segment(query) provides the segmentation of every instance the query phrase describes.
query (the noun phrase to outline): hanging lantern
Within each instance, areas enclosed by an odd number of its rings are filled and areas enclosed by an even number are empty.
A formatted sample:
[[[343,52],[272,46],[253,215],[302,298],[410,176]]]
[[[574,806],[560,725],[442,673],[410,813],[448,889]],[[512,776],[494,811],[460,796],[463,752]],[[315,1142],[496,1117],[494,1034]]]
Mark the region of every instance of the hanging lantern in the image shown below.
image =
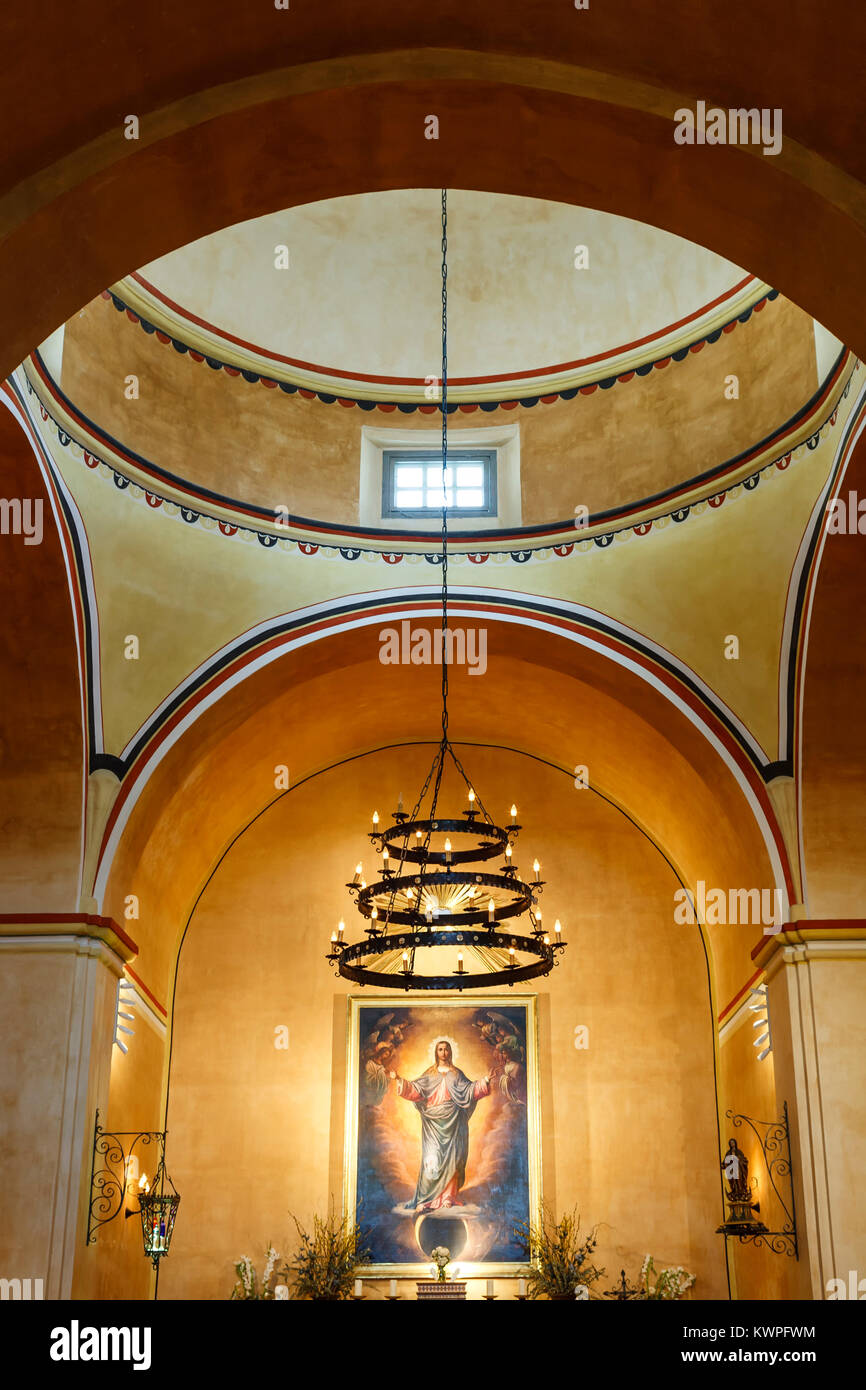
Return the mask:
[[[150,1258],[156,1270],[161,1258],[168,1254],[180,1198],[170,1178],[165,1172],[164,1161],[161,1160],[151,1188],[138,1196],[145,1255]]]

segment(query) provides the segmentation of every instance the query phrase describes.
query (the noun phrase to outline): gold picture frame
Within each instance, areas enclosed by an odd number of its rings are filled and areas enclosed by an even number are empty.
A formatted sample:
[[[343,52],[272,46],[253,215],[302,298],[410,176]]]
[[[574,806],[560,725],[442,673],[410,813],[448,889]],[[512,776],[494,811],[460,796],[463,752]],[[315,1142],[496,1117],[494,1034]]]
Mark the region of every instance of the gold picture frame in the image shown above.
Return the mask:
[[[386,996],[347,996],[347,1058],[343,1174],[343,1211],[346,1216],[356,1213],[358,1198],[359,1118],[361,1080],[361,1022],[365,1012],[410,1011],[434,1014],[455,1010],[466,1014],[481,1010],[520,1009],[525,1021],[525,1048],[527,1216],[534,1224],[540,1220],[542,1199],[541,1180],[542,1171],[537,1008],[535,995],[510,995],[506,998],[491,994],[468,997],[461,995],[416,999],[402,993]],[[506,1260],[464,1260],[457,1257],[461,1278],[516,1277],[527,1264],[525,1257]],[[422,1277],[430,1272],[430,1260],[404,1261],[392,1259],[372,1262],[358,1270],[359,1277]]]

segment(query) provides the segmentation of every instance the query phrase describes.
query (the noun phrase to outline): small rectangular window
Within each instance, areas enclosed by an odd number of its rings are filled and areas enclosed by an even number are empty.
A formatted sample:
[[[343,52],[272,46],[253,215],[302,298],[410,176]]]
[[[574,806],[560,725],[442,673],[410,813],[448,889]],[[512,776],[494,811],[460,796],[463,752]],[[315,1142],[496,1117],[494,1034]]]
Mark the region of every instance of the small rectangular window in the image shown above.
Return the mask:
[[[443,490],[442,457],[435,449],[383,450],[382,518],[408,517],[415,518],[429,517],[442,510],[443,502],[451,516],[458,517],[496,517],[497,510],[496,449],[449,450]]]

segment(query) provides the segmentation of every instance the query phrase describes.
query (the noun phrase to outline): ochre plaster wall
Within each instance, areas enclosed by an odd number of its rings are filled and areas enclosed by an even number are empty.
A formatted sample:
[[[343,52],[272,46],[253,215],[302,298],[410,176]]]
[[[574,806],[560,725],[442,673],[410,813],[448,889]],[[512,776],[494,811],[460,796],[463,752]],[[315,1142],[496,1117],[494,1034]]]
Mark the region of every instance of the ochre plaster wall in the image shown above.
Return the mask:
[[[749,1164],[749,1178],[759,1180],[754,1199],[760,1203],[761,1209],[755,1216],[771,1230],[781,1230],[785,1216],[770,1188],[767,1172],[754,1134],[745,1123],[736,1128],[725,1116],[726,1109],[764,1121],[781,1118],[783,1100],[793,1110],[795,1096],[778,1093],[775,1075],[775,1052],[759,1063],[753,1043],[756,1032],[752,1026],[757,1014],[741,1006],[720,1038],[719,1057],[719,1080],[723,1103],[720,1109],[724,1151],[730,1138],[735,1137]],[[741,1244],[737,1239],[728,1239],[728,1256],[732,1271],[732,1287],[735,1297],[742,1299],[807,1299],[811,1297],[806,1249],[801,1247],[799,1262],[786,1255],[774,1254],[752,1243]],[[780,1190],[789,1201],[788,1189],[782,1181]]]
[[[138,1006],[132,1037],[125,1037],[129,1053],[125,1055],[116,1047],[112,1047],[108,1104],[100,1120],[103,1129],[114,1132],[159,1131],[163,1126],[163,1086],[166,1054],[164,1032],[149,1022]],[[143,1253],[141,1220],[137,1217],[127,1218],[122,1214],[98,1230],[96,1243],[90,1247],[78,1242],[73,1293],[75,1299],[147,1299],[152,1297],[154,1273]],[[133,1151],[139,1159],[139,1173],[145,1173],[152,1184],[158,1160],[154,1146],[144,1146],[139,1143]],[[138,1205],[133,1190],[123,1207],[135,1211]]]
[[[81,846],[82,785],[82,720],[73,613],[61,547],[50,504],[35,457],[15,418],[0,406],[0,494],[5,499],[27,499],[42,512],[41,544],[28,544],[23,534],[0,534],[0,762],[2,830],[0,837],[0,912],[63,912],[78,908],[78,881]]]
[[[305,1221],[340,1194],[346,990],[322,959],[336,917],[351,917],[342,885],[358,855],[371,859],[364,841],[374,803],[382,811],[422,778],[426,753],[408,751],[368,757],[308,783],[258,820],[225,857],[196,911],[180,964],[171,1088],[169,1166],[184,1199],[172,1253],[161,1276],[161,1295],[185,1298],[225,1298],[231,1290],[234,1259],[247,1252],[260,1262],[269,1239],[284,1250],[293,1237],[290,1211]],[[554,979],[539,986],[544,1194],[559,1212],[579,1203],[585,1225],[602,1222],[600,1254],[613,1278],[624,1263],[634,1275],[648,1249],[663,1263],[682,1264],[698,1273],[697,1297],[726,1297],[722,1240],[713,1234],[721,1212],[713,1078],[713,1033],[703,952],[695,929],[673,925],[671,900],[677,881],[652,845],[617,811],[588,792],[577,793],[551,771],[512,757],[474,749],[466,768],[491,806],[514,799],[527,808],[524,855],[539,852],[548,882],[544,911],[565,921],[570,948]],[[274,1029],[288,1026],[290,1050],[275,1050]],[[589,1049],[574,1049],[574,1029],[589,1027]]]
[[[863,882],[866,875],[866,790],[863,773],[866,762],[866,722],[864,718],[864,667],[862,634],[858,617],[866,608],[866,535],[846,533],[826,535],[811,614],[803,695],[803,734],[800,763],[806,901],[812,918],[860,918],[864,912]],[[855,504],[866,495],[866,444],[861,440],[852,457],[839,490],[847,519],[850,493],[855,493]]]
[[[198,892],[240,826],[274,799],[274,767],[285,763],[293,784],[335,762],[393,742],[429,741],[431,700],[438,694],[438,673],[430,667],[384,666],[371,656],[377,647],[374,627],[310,646],[259,671],[204,714],[159,765],[136,806],[114,859],[103,910],[122,921],[126,895],[138,895],[141,919],[135,924],[141,979],[166,1003],[176,944]],[[651,833],[693,888],[700,878],[709,886],[770,888],[773,875],[758,828],[733,777],[695,727],[647,684],[626,678],[623,669],[571,643],[550,644],[541,633],[489,627],[488,678],[476,679],[458,665],[450,674],[451,727],[458,741],[496,742],[554,762],[565,786],[576,763],[587,764],[591,784],[610,796]],[[761,931],[758,926],[722,926],[708,931],[720,1010],[754,972],[749,953]]]
[[[85,1241],[95,1110],[105,1107],[113,1032],[117,976],[122,961],[94,937],[76,936],[72,922],[68,932],[44,926],[41,936],[22,923],[20,938],[0,937],[0,1195],[0,1266],[4,1277],[42,1279],[46,1300],[72,1297],[74,1267]]]
[[[235,499],[320,520],[357,525],[361,427],[436,431],[437,415],[370,412],[310,401],[217,372],[161,344],[99,297],[66,324],[61,388],[81,412],[125,445],[168,472]],[[572,517],[579,503],[594,512],[646,497],[702,473],[753,446],[792,417],[817,389],[812,318],[780,296],[717,342],[668,367],[574,400],[452,417],[451,438],[458,444],[460,429],[520,424],[523,521],[525,525]],[[139,377],[139,399],[129,401],[124,394],[128,374]],[[725,399],[726,376],[739,377],[739,399]]]

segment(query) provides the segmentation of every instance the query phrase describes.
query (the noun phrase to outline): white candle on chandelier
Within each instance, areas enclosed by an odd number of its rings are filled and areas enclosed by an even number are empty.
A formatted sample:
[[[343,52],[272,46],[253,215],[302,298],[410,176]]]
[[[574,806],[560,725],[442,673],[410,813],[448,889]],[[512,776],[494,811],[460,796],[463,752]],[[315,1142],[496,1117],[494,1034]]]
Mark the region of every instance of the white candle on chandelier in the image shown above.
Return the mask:
[[[538,881],[540,872],[540,863],[537,857],[534,861],[533,866],[536,881]]]
[[[341,919],[338,924],[338,940],[342,941],[345,929],[345,922]]]
[[[433,910],[432,905],[428,902],[425,912],[425,917],[428,924],[432,923],[433,915]]]
[[[446,838],[445,843],[445,863],[450,864],[451,860],[452,848],[450,838]]]
[[[516,804],[512,804],[510,813],[511,815],[511,824],[514,825],[517,823],[517,809]]]
[[[474,791],[470,786],[468,793],[468,799],[470,803],[470,809],[474,808],[474,804],[476,799]]]
[[[506,846],[505,853],[507,860],[511,861],[512,855],[512,846],[509,842]]]
[[[332,931],[331,936],[331,941],[332,945],[337,943],[337,935],[336,931]]]
[[[535,913],[536,923],[537,928],[541,926],[542,918],[542,909],[537,909]]]
[[[362,864],[360,861],[356,866],[353,881],[354,885],[358,883],[361,877],[362,871]]]
[[[411,901],[414,897],[414,890],[411,886],[406,888],[406,897]]]
[[[371,918],[375,921],[378,917],[378,909],[374,904],[371,914]]]
[[[515,966],[515,949],[512,945],[509,949],[509,966]]]
[[[404,809],[403,796],[402,791],[399,796],[398,801],[397,813],[402,814]]]
[[[388,871],[389,867],[389,852],[387,846],[383,848],[382,856],[383,854],[383,873]]]
[[[458,952],[458,973],[462,974],[464,971],[464,960],[462,952]]]
[[[561,937],[562,927],[559,919],[555,919],[554,929],[558,941]]]
[[[409,973],[409,957],[408,952],[404,951],[402,957],[402,970],[404,974]]]
[[[490,897],[488,905],[488,911],[489,919],[491,922],[494,918],[495,908],[494,900]]]
[[[420,839],[422,834],[421,830],[416,830],[415,835],[416,835],[416,839]]]
[[[543,940],[544,940],[544,944],[549,946],[550,944],[550,939],[549,934],[545,934]]]
[[[372,821],[374,828],[378,827],[379,821],[379,815],[378,811],[374,811],[373,814]]]

